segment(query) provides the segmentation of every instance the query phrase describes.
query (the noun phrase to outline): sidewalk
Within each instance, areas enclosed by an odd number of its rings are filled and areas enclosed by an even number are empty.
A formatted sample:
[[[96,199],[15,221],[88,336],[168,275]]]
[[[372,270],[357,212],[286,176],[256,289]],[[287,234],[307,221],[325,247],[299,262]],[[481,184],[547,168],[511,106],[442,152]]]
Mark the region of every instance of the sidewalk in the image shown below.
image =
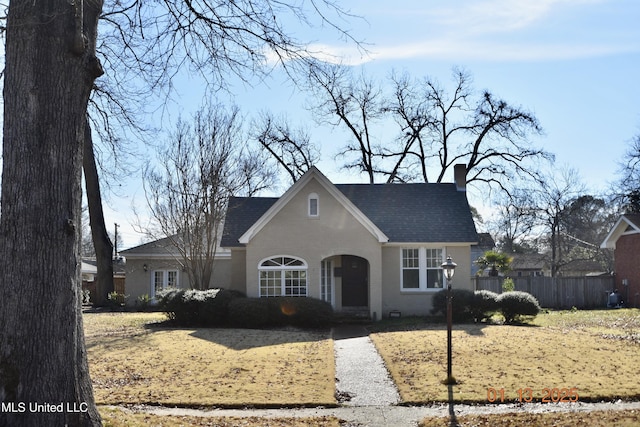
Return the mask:
[[[425,417],[447,417],[453,412],[457,417],[468,414],[500,414],[524,412],[533,413],[611,410],[620,410],[627,409],[640,410],[640,402],[612,402],[588,403],[576,402],[578,403],[546,404],[541,403],[521,404],[461,405],[436,404],[429,406],[381,406],[322,408],[240,409],[215,409],[207,410],[145,406],[137,406],[133,408],[117,407],[122,410],[127,411],[131,410],[158,415],[192,416],[209,417],[250,417],[273,418],[302,418],[311,417],[334,416],[346,422],[345,426],[354,427],[416,427],[419,421]]]

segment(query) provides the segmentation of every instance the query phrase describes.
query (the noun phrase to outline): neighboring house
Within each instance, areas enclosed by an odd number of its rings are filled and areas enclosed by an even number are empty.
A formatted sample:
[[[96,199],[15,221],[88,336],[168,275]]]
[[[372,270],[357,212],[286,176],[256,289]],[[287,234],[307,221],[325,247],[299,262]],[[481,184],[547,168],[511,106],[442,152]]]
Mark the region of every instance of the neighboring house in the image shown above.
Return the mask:
[[[517,253],[509,255],[512,257],[511,270],[504,275],[510,277],[537,276],[549,276],[551,271],[545,254],[531,253]]]
[[[615,285],[624,300],[629,306],[640,307],[640,214],[625,214],[615,224],[601,245],[602,248],[614,249],[615,281]]]
[[[90,300],[93,301],[96,290],[97,266],[96,260],[92,258],[86,258],[82,260],[81,268],[82,284],[82,289],[90,291]],[[125,266],[121,259],[116,259],[113,263],[113,279],[115,292],[121,293],[125,293]]]
[[[567,277],[590,276],[600,276],[608,274],[603,268],[601,264],[596,261],[592,260],[572,260],[563,265],[560,271],[560,275]]]
[[[483,256],[486,251],[494,250],[495,246],[495,242],[493,238],[490,233],[478,233],[478,243],[471,246],[471,272],[472,276],[476,276],[481,268],[474,262]]]
[[[453,288],[473,289],[471,279],[471,246],[479,242],[466,194],[465,165],[455,165],[456,184],[333,184],[314,166],[279,198],[241,197],[230,198],[221,244],[225,251],[218,262],[226,266],[221,269],[217,266],[215,285],[244,291],[249,297],[290,296],[309,296],[330,302],[337,311],[365,310],[376,320],[393,311],[400,311],[402,315],[426,314],[431,310],[433,294],[446,286],[441,266],[449,255],[458,265],[452,283]],[[135,289],[156,287],[161,280],[158,270],[178,277],[162,279],[163,283],[175,280],[178,286],[185,286],[178,269],[170,270],[166,249],[156,242],[122,252],[127,258],[127,281],[135,279]],[[127,284],[127,292],[134,296],[132,288]]]

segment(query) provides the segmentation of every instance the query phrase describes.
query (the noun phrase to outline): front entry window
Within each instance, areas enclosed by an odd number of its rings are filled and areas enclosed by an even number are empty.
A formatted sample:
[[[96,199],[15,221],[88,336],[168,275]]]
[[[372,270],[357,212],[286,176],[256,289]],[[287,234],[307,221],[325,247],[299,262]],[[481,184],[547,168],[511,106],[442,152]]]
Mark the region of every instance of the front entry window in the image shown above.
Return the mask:
[[[259,265],[259,285],[260,297],[289,296],[307,296],[307,263],[303,260],[299,258],[287,256],[278,256],[263,260]]]

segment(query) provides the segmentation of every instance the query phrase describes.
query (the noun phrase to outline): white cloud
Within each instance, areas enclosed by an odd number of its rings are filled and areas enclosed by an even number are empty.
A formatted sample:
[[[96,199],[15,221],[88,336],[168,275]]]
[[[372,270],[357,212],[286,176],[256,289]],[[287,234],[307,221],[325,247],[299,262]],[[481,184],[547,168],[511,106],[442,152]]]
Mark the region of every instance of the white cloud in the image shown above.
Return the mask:
[[[607,2],[606,0],[504,0],[464,0],[444,3],[438,7],[396,11],[387,15],[390,27],[373,26],[375,39],[368,55],[353,48],[315,44],[311,49],[321,52],[323,58],[329,62],[339,62],[356,65],[376,60],[436,59],[506,61],[534,61],[574,59],[640,51],[633,34],[623,38],[616,37],[608,38],[600,27],[597,41],[584,39],[565,27],[553,27],[554,19],[562,17],[561,21],[583,26],[581,30],[588,28],[588,23],[573,22],[575,11],[584,11],[584,5]]]

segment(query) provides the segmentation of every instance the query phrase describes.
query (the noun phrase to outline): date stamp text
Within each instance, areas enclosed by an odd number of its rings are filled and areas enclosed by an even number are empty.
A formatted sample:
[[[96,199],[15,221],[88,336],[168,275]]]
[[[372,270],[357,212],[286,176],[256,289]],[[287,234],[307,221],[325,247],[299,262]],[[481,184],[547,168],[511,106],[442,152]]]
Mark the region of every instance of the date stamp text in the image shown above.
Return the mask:
[[[576,387],[570,388],[544,388],[540,391],[534,390],[530,387],[520,388],[516,390],[515,394],[507,393],[504,388],[487,387],[487,401],[490,403],[504,403],[505,401],[515,401],[521,403],[541,402],[542,403],[569,403],[578,402],[579,398],[578,390]]]

